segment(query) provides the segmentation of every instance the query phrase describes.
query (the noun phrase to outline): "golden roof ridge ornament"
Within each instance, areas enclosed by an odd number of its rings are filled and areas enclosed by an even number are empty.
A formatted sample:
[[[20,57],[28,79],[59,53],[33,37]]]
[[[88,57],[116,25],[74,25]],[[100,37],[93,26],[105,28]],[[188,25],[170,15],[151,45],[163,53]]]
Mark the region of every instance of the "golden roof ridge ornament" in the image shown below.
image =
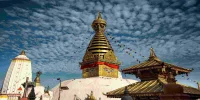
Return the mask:
[[[149,61],[150,60],[154,60],[161,61],[156,55],[153,48],[151,46],[150,51]]]
[[[101,14],[99,11],[98,14],[97,19],[102,19]]]
[[[24,50],[22,50],[20,54],[21,55],[26,55]]]

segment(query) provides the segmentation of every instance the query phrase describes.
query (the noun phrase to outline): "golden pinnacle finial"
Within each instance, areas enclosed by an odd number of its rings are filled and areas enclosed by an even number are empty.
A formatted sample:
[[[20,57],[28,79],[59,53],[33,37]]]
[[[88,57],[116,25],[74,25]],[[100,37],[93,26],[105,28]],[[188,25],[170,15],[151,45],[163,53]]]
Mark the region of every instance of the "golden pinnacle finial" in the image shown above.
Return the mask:
[[[149,60],[156,60],[161,61],[156,55],[153,48],[151,46],[150,51],[150,55]]]
[[[151,46],[150,51],[150,57],[157,57],[155,53],[153,48]]]
[[[22,50],[20,54],[21,55],[26,55],[24,50]]]
[[[97,19],[102,19],[101,14],[99,11],[98,14]]]
[[[36,77],[34,81],[36,86],[40,86],[40,76],[42,73],[43,72],[39,71],[36,73]]]

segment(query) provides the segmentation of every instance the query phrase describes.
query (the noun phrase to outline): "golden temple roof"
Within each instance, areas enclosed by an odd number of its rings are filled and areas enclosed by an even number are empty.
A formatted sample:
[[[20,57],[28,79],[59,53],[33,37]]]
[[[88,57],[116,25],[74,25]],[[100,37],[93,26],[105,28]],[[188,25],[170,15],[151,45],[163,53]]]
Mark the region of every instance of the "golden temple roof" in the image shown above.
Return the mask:
[[[168,84],[166,83],[168,82],[164,79],[160,78],[156,80],[155,80],[139,82],[134,83],[124,87],[119,88],[115,90],[108,92],[104,95],[107,95],[109,97],[113,97],[117,98],[122,97],[124,93],[125,87],[127,87],[128,90],[130,95],[135,96],[152,96],[159,95],[163,93],[164,93],[164,85]],[[177,83],[178,84],[182,86],[183,88],[183,93],[188,94],[192,94],[200,96],[200,90],[197,89],[189,86],[187,86]]]
[[[118,63],[117,57],[115,56],[114,51],[111,46],[109,42],[104,33],[106,26],[106,21],[103,19],[102,18],[100,12],[97,17],[93,22],[92,25],[93,30],[94,28],[95,34],[90,42],[88,46],[85,54],[83,58],[83,63],[86,63],[98,61],[104,61],[112,63]]]
[[[156,55],[152,47],[150,50],[150,56],[148,60],[143,62],[139,64],[137,64],[133,66],[126,68],[123,69],[122,72],[127,73],[129,73],[133,71],[134,70],[136,70],[141,69],[146,70],[154,68],[162,68],[163,66],[170,67],[173,69],[171,70],[175,70],[185,73],[191,72],[193,70],[181,67],[171,64],[161,61]]]

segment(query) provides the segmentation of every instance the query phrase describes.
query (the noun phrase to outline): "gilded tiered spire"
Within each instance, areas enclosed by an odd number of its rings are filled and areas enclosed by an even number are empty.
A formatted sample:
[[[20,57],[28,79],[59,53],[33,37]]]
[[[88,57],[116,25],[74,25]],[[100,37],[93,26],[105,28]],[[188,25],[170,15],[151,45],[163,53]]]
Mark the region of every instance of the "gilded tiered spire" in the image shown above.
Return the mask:
[[[86,53],[83,59],[83,63],[86,62],[90,62],[96,60],[94,61],[99,60],[103,60],[114,63],[118,63],[117,61],[117,57],[115,56],[112,48],[109,42],[104,33],[106,26],[106,21],[103,19],[102,18],[100,13],[99,12],[97,18],[93,21],[92,25],[91,25],[95,32],[95,34],[91,41],[90,42],[90,43],[86,51]]]
[[[119,65],[120,64],[117,59],[117,58],[114,53],[114,51],[111,46],[109,42],[104,33],[105,31],[106,25],[106,21],[101,17],[101,13],[98,13],[98,15],[91,25],[93,29],[95,32],[95,34],[89,44],[86,51],[85,55],[84,55],[82,63],[79,64],[81,64],[81,68],[83,71],[83,76],[84,78],[91,77],[101,76],[114,77],[118,77],[118,73]]]
[[[156,55],[153,48],[151,47],[150,51],[150,55],[149,60],[154,60],[161,61]]]

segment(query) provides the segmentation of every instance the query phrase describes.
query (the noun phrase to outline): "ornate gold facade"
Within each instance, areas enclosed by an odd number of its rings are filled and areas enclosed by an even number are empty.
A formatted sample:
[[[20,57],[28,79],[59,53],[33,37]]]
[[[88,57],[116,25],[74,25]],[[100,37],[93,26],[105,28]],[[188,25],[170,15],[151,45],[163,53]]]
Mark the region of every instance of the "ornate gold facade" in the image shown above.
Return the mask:
[[[104,33],[106,26],[106,21],[103,19],[102,18],[100,13],[99,13],[97,18],[93,21],[92,25],[91,25],[95,32],[95,34],[91,41],[90,42],[87,49],[85,54],[83,58],[83,62],[79,63],[81,64],[81,68],[83,72],[82,71],[82,76],[85,78],[90,77],[101,76],[114,77],[118,77],[118,67],[111,67],[106,65],[100,65],[98,64],[92,67],[93,66],[87,65],[90,64],[98,62],[105,62],[111,64],[117,65],[118,66],[120,63],[118,61],[117,57],[116,57],[112,48],[109,42]],[[102,69],[107,69],[107,71],[105,70]]]
[[[107,67],[109,66],[103,65],[98,65],[98,66],[90,68],[85,68],[84,67],[82,76],[83,78],[94,77],[101,76],[112,77],[117,78],[118,76],[118,69]]]

